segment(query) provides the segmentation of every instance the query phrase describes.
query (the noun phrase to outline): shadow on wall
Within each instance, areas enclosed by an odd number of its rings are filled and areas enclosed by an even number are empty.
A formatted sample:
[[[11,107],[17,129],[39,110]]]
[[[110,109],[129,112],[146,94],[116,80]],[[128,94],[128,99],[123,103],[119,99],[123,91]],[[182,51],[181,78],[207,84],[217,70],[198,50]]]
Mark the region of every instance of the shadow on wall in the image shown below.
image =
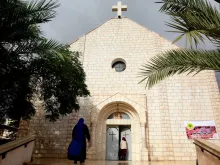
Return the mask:
[[[145,144],[144,144],[148,150],[148,160],[151,161],[151,157],[150,153],[151,153],[150,141],[149,134],[150,136],[149,127],[149,121],[148,123],[149,119],[148,111],[145,112],[146,118],[146,126],[148,126],[144,128],[146,129],[145,135],[146,139],[145,141]],[[146,105],[148,105],[147,102],[147,98],[146,101]]]
[[[66,158],[66,156],[67,148],[71,140],[71,138],[72,130],[77,121],[77,114],[71,114],[71,115],[67,117],[63,117],[58,121],[54,123],[51,123],[42,118],[40,122],[37,121],[35,124],[37,126],[33,127],[36,137],[35,149],[34,153],[34,157],[64,158]]]
[[[217,83],[220,90],[220,72],[215,71],[217,72],[215,72]]]
[[[67,150],[70,143],[72,139],[72,131],[79,118],[83,117],[90,130],[90,134],[91,133],[90,122],[90,118],[89,107],[94,106],[89,102],[88,98],[82,98],[79,102],[81,108],[79,112],[77,112],[73,111],[72,114],[67,115],[69,116],[62,117],[54,123],[44,119],[46,118],[44,116],[41,110],[40,114],[39,112],[32,118],[30,122],[29,133],[35,135],[36,135],[35,149],[33,155],[33,157],[37,157],[37,158],[41,157],[48,158],[67,158]],[[87,105],[90,104],[89,106]]]

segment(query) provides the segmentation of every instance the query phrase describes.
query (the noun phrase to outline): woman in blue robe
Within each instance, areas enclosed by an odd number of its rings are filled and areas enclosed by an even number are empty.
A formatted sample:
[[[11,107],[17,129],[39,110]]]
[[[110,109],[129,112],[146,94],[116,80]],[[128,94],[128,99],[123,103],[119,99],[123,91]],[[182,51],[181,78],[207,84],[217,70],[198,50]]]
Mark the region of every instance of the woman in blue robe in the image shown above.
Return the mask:
[[[74,128],[72,132],[72,139],[76,140],[77,141],[81,144],[82,144],[82,147],[76,147],[73,149],[80,153],[79,155],[74,157],[74,164],[76,164],[78,160],[79,162],[80,160],[80,164],[81,163],[85,162],[86,156],[86,139],[87,137],[89,143],[90,141],[90,134],[88,128],[86,124],[84,124],[84,119],[82,118],[80,118],[78,122]]]

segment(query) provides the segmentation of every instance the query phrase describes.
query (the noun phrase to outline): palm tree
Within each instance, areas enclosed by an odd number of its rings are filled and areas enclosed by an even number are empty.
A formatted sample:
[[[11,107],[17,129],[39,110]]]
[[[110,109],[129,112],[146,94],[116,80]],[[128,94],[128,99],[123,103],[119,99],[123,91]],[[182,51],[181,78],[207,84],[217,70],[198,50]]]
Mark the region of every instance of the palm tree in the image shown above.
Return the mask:
[[[187,73],[189,74],[193,73],[196,74],[204,70],[209,70],[220,71],[220,51],[218,48],[220,45],[220,13],[217,8],[211,5],[209,1],[203,0],[162,0],[161,2],[157,2],[163,4],[160,11],[168,14],[171,18],[171,22],[166,24],[175,30],[170,32],[175,32],[180,34],[175,40],[174,42],[177,42],[185,36],[187,42],[188,40],[192,49],[180,49],[167,51],[152,58],[148,63],[143,66],[141,74],[144,78],[141,82],[147,80],[146,86],[150,88],[154,85],[168,77],[177,74]],[[205,41],[206,38],[213,43],[217,48],[216,50],[209,50],[193,49],[193,45],[195,45],[197,49],[198,44]],[[220,3],[220,0],[214,0],[219,3]]]
[[[59,43],[53,40],[49,40],[43,37],[40,27],[40,24],[48,22],[55,17],[56,13],[55,10],[59,5],[56,1],[50,0],[37,0],[29,2],[18,0],[1,0],[0,3],[0,80],[0,120],[7,118],[19,121],[22,118],[28,118],[35,113],[35,108],[33,102],[33,98],[36,96],[43,100],[45,109],[48,118],[53,121],[59,118],[60,115],[65,115],[72,112],[73,109],[78,110],[79,108],[77,101],[77,96],[86,96],[90,94],[85,83],[85,73],[79,60],[79,53],[69,51],[67,46]]]

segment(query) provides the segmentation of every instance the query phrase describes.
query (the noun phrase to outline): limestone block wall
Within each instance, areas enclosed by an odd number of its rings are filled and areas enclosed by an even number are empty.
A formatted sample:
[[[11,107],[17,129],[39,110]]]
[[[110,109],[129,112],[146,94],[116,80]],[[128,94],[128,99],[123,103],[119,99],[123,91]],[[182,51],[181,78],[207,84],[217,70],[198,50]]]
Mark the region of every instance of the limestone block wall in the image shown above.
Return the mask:
[[[220,87],[220,73],[218,72],[215,73],[218,84],[219,89]]]
[[[38,102],[36,103],[38,106],[36,115],[30,120],[29,129],[29,134],[36,135],[35,149],[33,155],[35,157],[57,158],[67,158],[67,149],[69,144],[70,144],[72,137],[72,130],[75,125],[80,117],[84,117],[86,125],[87,124],[89,128],[90,126],[90,115],[88,109],[90,105],[88,99],[89,98],[82,98],[78,100],[81,105],[80,113],[78,112],[73,111],[70,115],[62,117],[57,121],[55,122],[51,122],[45,119],[45,113],[42,104],[42,102]]]
[[[98,99],[93,95],[100,95],[100,97],[109,94],[121,93],[125,95],[130,93],[134,96],[129,98],[136,100],[135,97],[139,94],[146,94],[147,100],[147,126],[146,130],[148,139],[147,144],[151,160],[194,160],[196,155],[194,147],[191,141],[186,138],[183,121],[188,120],[215,120],[219,129],[219,118],[214,114],[220,110],[216,105],[219,101],[219,93],[216,84],[216,80],[210,71],[209,73],[204,72],[194,77],[182,75],[173,77],[168,80],[161,83],[149,91],[145,89],[145,84],[138,84],[140,79],[137,77],[140,66],[147,62],[153,56],[164,51],[179,48],[155,33],[145,28],[126,18],[122,19],[112,19],[104,24],[100,27],[87,34],[84,46],[84,59],[83,64],[87,74],[87,84],[92,93],[94,102],[98,102],[102,99]],[[120,74],[111,69],[111,62],[119,57],[125,60],[127,67],[125,71]],[[74,50],[78,48],[78,43],[76,42],[71,45],[71,49]],[[144,104],[137,99],[137,103]]]
[[[149,93],[148,98],[148,109],[149,131],[149,139],[151,158],[153,160],[196,160],[195,148],[192,143],[192,140],[188,140],[185,134],[184,121],[195,120],[215,120],[218,131],[220,130],[219,119],[219,94],[215,77],[214,72],[204,72],[194,77],[188,76],[175,76],[153,88]],[[216,143],[219,143],[219,140],[212,140]]]
[[[83,53],[84,55],[85,48],[86,36],[84,36],[80,38],[76,41],[74,46],[75,46],[74,50],[72,51],[76,51],[80,53],[80,60],[82,64],[84,59]]]
[[[141,65],[143,65],[149,58],[153,56],[158,52],[158,48],[161,49],[158,45],[158,41],[163,40],[160,36],[148,30],[127,18],[122,19],[112,19],[93,31],[85,35],[85,40],[83,58],[83,65],[86,72],[87,78],[86,82],[92,94],[113,94],[117,93],[128,94],[146,94],[145,84],[138,84],[141,79],[142,78],[138,78],[140,70]],[[120,73],[116,72],[112,67],[112,61],[119,58],[125,59],[126,65],[126,70]],[[82,38],[70,45],[72,51],[79,49],[78,41],[81,42]],[[82,43],[80,48],[81,50],[83,46]]]
[[[37,135],[35,155],[40,157],[66,157],[66,150],[71,138],[71,133],[73,126],[80,117],[84,117],[89,128],[92,132],[91,114],[93,109],[103,103],[109,103],[114,95],[121,94],[126,101],[128,99],[136,104],[145,108],[146,112],[146,123],[140,123],[141,126],[145,125],[146,139],[146,146],[149,157],[149,160],[196,160],[195,148],[191,141],[186,138],[184,124],[184,120],[215,120],[218,130],[220,131],[220,108],[219,92],[215,77],[213,72],[203,72],[194,77],[181,75],[182,76],[175,76],[167,80],[162,82],[151,89],[147,90],[144,83],[138,84],[141,79],[138,75],[140,71],[140,67],[148,61],[149,59],[157,54],[170,49],[174,49],[179,48],[170,42],[153,32],[141,26],[127,18],[120,19],[112,19],[92,31],[71,44],[70,47],[72,51],[78,51],[82,53],[81,60],[87,76],[86,82],[91,93],[91,98],[80,98],[79,101],[81,108],[79,113],[74,112],[70,115],[62,118],[54,124],[44,120],[43,106],[39,106],[39,110],[35,117],[30,121],[30,132]],[[112,61],[119,58],[125,59],[126,65],[126,70],[120,73],[112,69]],[[140,118],[144,114],[138,114]]]
[[[18,134],[17,132],[17,137],[26,137],[29,133],[29,120],[21,120],[19,125]]]

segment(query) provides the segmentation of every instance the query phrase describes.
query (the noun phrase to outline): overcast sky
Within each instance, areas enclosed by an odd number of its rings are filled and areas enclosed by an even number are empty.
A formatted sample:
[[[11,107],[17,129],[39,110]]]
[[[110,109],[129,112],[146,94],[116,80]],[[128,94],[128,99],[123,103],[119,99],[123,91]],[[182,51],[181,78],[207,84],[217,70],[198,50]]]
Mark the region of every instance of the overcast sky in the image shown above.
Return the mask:
[[[111,18],[116,17],[116,13],[111,11],[112,6],[117,4],[118,0],[59,0],[61,6],[57,10],[57,16],[50,22],[42,26],[45,35],[49,38],[55,39],[63,43],[70,43],[98,26]],[[128,5],[128,12],[123,12],[123,16],[127,17],[157,33],[172,41],[176,38],[176,34],[165,31],[170,30],[165,24],[165,21],[169,21],[169,17],[166,15],[159,12],[161,4],[156,4],[155,2],[160,0],[122,0],[122,4]],[[177,44],[185,48],[185,41],[182,40]],[[206,44],[204,48],[212,48],[210,44]],[[211,3],[216,4],[214,0],[210,0]]]

